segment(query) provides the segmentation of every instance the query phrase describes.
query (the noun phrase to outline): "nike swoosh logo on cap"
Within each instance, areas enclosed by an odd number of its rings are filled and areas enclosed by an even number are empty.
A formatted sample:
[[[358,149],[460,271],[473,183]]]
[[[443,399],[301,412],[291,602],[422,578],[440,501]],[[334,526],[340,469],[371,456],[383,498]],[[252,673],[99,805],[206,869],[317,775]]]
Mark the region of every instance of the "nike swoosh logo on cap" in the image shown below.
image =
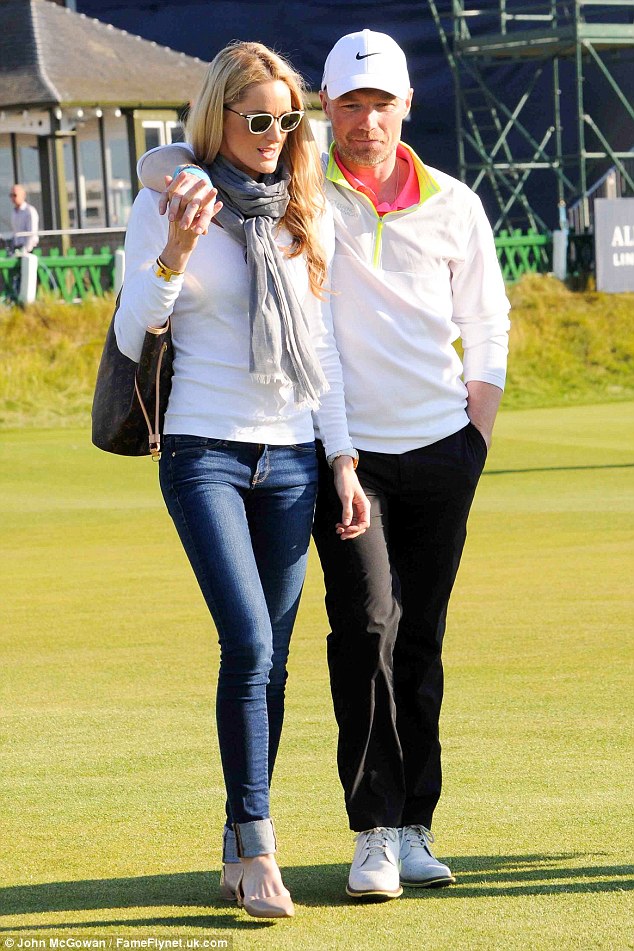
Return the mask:
[[[357,60],[361,60],[370,57],[368,56],[379,55],[378,51],[374,53],[366,54],[362,55],[357,52],[356,57]]]

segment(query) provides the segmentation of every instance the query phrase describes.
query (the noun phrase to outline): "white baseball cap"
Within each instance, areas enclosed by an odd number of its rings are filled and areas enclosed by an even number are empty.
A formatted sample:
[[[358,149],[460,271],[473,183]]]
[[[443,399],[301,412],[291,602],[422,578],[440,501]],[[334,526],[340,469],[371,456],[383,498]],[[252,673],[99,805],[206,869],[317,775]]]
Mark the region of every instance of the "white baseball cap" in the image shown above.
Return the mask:
[[[358,89],[369,88],[381,90],[401,99],[405,99],[409,96],[410,84],[405,53],[389,35],[365,29],[364,30],[346,35],[337,42],[326,59],[321,87],[331,99],[336,99],[348,92]]]

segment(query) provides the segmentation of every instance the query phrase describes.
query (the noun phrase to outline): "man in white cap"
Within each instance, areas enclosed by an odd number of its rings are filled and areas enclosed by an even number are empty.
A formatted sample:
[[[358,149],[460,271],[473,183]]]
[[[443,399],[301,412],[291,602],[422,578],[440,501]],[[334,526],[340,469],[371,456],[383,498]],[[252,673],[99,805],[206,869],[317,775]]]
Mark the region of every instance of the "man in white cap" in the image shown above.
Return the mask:
[[[485,459],[505,377],[509,310],[491,231],[479,200],[464,184],[424,164],[400,140],[402,123],[411,108],[412,94],[404,52],[388,35],[365,30],[340,38],[326,60],[321,93],[322,107],[331,122],[334,140],[326,171],[326,191],[334,212],[337,244],[333,272],[333,319],[342,362],[350,434],[360,455],[357,473],[372,504],[371,528],[349,547],[330,539],[331,481],[322,467],[314,534],[326,581],[326,603],[332,631],[327,641],[332,693],[339,730],[338,763],[352,829],[359,833],[347,889],[349,895],[364,900],[396,897],[404,886],[441,887],[454,881],[451,870],[432,855],[430,826],[441,788],[439,721],[443,684],[441,653],[448,602],[464,544],[468,512]],[[460,334],[464,351],[464,369],[451,343]]]
[[[329,623],[328,658],[334,707],[339,730],[338,764],[351,829],[358,833],[346,893],[360,901],[380,901],[400,896],[403,887],[442,887],[454,881],[450,868],[433,856],[431,822],[441,789],[441,761],[438,728],[443,688],[441,653],[448,603],[464,544],[469,510],[485,460],[505,378],[509,309],[491,230],[479,199],[465,184],[423,163],[399,138],[412,98],[405,54],[386,34],[365,30],[340,38],[326,60],[321,93],[322,106],[332,125],[334,143],[325,159],[326,193],[334,213],[336,238],[331,297],[335,333],[342,362],[349,430],[359,455],[357,474],[372,504],[371,526],[365,534],[343,546],[333,532],[337,502],[323,450],[314,535],[324,572]],[[171,182],[169,197],[188,194],[203,205],[197,224],[204,229],[209,219],[204,206],[209,187],[182,172]],[[141,175],[146,184],[161,186],[156,162]],[[170,152],[169,162],[191,160],[191,153]],[[464,354],[462,363],[452,344],[460,336]]]

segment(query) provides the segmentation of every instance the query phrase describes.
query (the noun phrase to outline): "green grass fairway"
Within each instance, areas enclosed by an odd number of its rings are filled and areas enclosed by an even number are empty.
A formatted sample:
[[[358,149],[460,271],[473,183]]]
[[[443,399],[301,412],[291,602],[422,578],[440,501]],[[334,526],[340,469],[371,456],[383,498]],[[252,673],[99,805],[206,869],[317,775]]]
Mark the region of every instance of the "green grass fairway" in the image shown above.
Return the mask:
[[[279,857],[298,909],[293,921],[258,922],[217,897],[223,794],[212,709],[218,650],[206,610],[160,498],[152,461],[113,458],[90,447],[88,433],[76,430],[4,432],[0,440],[0,492],[2,499],[2,673],[0,684],[0,946],[10,933],[39,937],[195,937],[228,942],[237,951],[256,949],[411,949],[415,951],[616,951],[634,947],[634,837],[632,833],[632,598],[634,567],[634,402],[502,413],[470,523],[470,535],[451,609],[446,644],[447,691],[442,724],[446,786],[435,824],[438,854],[452,864],[459,884],[437,892],[407,890],[401,899],[381,905],[354,906],[343,893],[352,846],[335,769],[335,733],[327,683],[321,577],[313,556],[292,652],[287,719],[272,802],[281,845]]]

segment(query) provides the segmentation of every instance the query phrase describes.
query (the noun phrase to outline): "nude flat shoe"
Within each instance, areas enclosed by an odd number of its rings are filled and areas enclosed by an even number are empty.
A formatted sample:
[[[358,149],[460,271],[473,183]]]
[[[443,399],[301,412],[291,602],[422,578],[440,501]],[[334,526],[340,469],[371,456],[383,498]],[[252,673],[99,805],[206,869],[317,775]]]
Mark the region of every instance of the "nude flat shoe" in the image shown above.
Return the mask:
[[[252,897],[246,897],[244,894],[241,876],[236,889],[236,895],[238,906],[243,908],[250,916],[260,918],[289,918],[294,916],[294,907],[290,895],[278,895],[260,898]]]

